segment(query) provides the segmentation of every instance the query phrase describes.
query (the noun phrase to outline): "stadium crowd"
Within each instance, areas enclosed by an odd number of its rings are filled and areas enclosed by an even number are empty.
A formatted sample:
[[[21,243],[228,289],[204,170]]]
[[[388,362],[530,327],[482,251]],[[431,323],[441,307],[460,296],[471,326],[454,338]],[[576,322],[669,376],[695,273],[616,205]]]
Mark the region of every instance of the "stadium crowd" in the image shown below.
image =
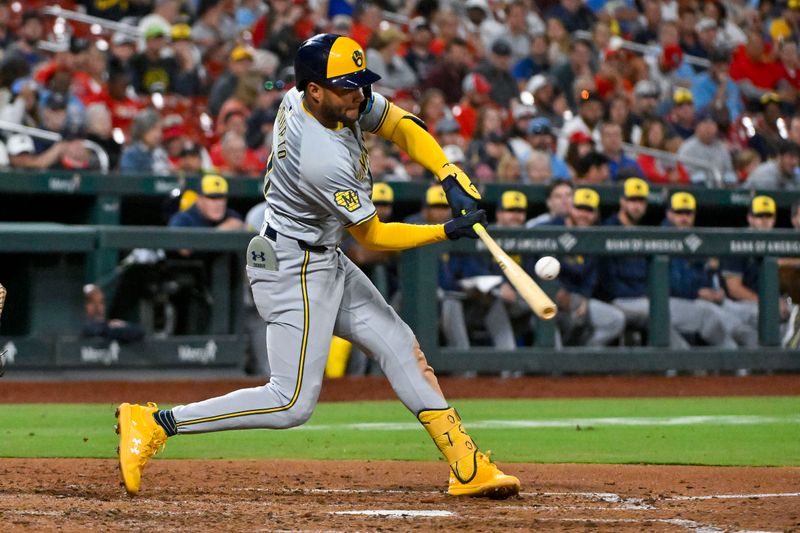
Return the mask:
[[[365,47],[368,67],[382,76],[374,89],[422,119],[453,162],[463,167],[476,183],[548,184],[548,210],[525,225],[592,225],[600,223],[596,187],[618,182],[623,188],[619,212],[603,223],[635,226],[645,211],[649,185],[674,186],[664,225],[692,227],[696,198],[683,191],[695,186],[754,189],[759,191],[800,190],[800,111],[797,106],[800,83],[800,0],[197,0],[63,1],[59,12],[42,1],[0,1],[0,166],[27,169],[98,169],[154,175],[211,175],[198,192],[201,202],[170,225],[206,225],[204,206],[224,207],[228,179],[261,179],[271,148],[273,125],[282,94],[293,86],[293,54],[303,40],[320,31],[348,35]],[[596,264],[590,259],[565,257],[559,302],[563,342],[601,346],[618,339],[624,326],[646,321],[642,258]],[[686,337],[725,347],[754,346],[753,300],[758,300],[744,265],[720,265],[711,260],[702,264],[673,263],[673,314],[702,329],[686,331],[677,323],[671,344],[682,347]],[[433,176],[390,144],[368,135],[371,174],[375,182],[412,181],[433,182]],[[480,302],[482,318],[508,324],[509,335],[491,341],[505,349],[519,344],[522,307],[505,284]],[[497,224],[511,227],[526,224],[528,200],[518,191],[497,205]],[[724,308],[726,296],[709,271],[739,279],[737,299],[752,303]],[[775,225],[776,205],[768,195],[764,205],[752,203],[747,222],[752,227],[769,218]],[[416,221],[435,221],[441,198],[429,190]],[[788,342],[800,323],[797,309],[781,303]],[[445,320],[463,315],[462,299],[442,297]],[[469,345],[461,323],[443,332],[453,346]],[[607,294],[597,295],[596,272],[618,274],[620,286],[602,284]],[[447,264],[439,269],[443,291],[460,280]],[[461,265],[458,269],[492,274],[490,265]],[[742,306],[750,313],[737,331],[730,316],[743,316]],[[253,217],[227,216],[237,228]],[[800,207],[794,205],[791,216],[800,228]]]
[[[2,72],[0,79],[0,118],[4,133],[0,164],[16,168],[95,168],[156,174],[214,171],[229,176],[260,177],[270,150],[271,132],[281,93],[292,86],[292,59],[299,42],[320,31],[349,35],[365,47],[369,68],[383,76],[375,88],[424,120],[454,162],[461,163],[477,182],[543,183],[566,178],[578,183],[600,184],[637,176],[653,184],[788,189],[800,188],[800,115],[795,111],[800,80],[800,1],[635,0],[380,0],[140,0],[128,2],[62,1],[61,8],[101,18],[77,21],[67,11],[56,12],[41,2],[0,1]],[[375,180],[427,180],[425,171],[391,146],[372,146],[372,169]],[[9,123],[37,129],[16,131]]]

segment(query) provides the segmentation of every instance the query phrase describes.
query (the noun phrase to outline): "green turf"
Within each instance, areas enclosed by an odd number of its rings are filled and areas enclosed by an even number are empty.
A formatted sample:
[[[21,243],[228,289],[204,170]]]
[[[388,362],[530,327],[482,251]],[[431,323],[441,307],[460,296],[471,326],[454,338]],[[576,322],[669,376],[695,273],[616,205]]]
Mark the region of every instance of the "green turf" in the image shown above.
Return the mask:
[[[800,398],[796,397],[712,398],[581,400],[464,400],[454,402],[474,438],[482,448],[495,450],[495,457],[502,461],[523,462],[658,463],[726,465],[800,465]],[[285,431],[236,431],[171,438],[163,458],[292,458],[432,460],[437,457],[426,434],[399,402],[320,403],[312,419],[304,427]],[[114,457],[116,444],[114,406],[92,404],[28,405],[0,405],[0,457]],[[712,416],[711,422],[664,424],[669,417]],[[497,427],[502,420],[520,424],[562,423],[568,427]],[[349,424],[404,424],[398,429],[371,427],[356,429]],[[621,425],[641,417],[655,421],[657,425]],[[723,423],[741,418],[718,419],[722,417],[751,417],[748,424]],[[614,417],[613,426],[595,420]],[[596,419],[577,422],[573,419]]]

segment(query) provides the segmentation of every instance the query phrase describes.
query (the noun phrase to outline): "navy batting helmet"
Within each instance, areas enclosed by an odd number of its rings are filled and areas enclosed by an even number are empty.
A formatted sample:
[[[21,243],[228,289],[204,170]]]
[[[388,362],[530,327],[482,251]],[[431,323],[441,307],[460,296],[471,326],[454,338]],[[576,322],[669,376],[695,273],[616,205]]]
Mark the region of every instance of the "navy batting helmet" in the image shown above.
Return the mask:
[[[308,39],[301,44],[296,54],[294,64],[296,83],[298,90],[304,90],[309,82],[314,82],[325,86],[352,89],[366,87],[379,80],[380,76],[366,68],[366,58],[363,50],[357,42],[348,37],[332,34],[319,34]]]

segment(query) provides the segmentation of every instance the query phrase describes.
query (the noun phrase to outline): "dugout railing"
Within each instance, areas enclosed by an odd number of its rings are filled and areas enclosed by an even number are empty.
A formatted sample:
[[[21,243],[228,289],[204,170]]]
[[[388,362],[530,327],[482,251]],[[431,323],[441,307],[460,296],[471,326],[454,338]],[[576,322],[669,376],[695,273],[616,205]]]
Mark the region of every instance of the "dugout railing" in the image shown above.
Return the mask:
[[[0,223],[0,281],[10,289],[0,331],[0,348],[9,349],[11,364],[23,367],[170,366],[230,366],[243,364],[246,339],[242,328],[243,300],[243,255],[250,233],[152,227],[87,226],[26,223]],[[647,346],[599,349],[571,348],[553,349],[553,323],[541,321],[536,336],[536,345],[507,353],[484,347],[461,351],[438,346],[438,313],[435,299],[438,255],[445,252],[488,253],[479,241],[463,240],[405,251],[401,256],[402,314],[415,332],[431,363],[442,373],[473,371],[495,373],[504,370],[537,373],[607,373],[709,370],[800,371],[800,352],[779,347],[777,257],[800,257],[800,237],[792,230],[757,231],[699,228],[685,231],[660,228],[613,229],[601,228],[580,229],[551,227],[532,230],[492,229],[492,233],[508,253],[544,255],[581,254],[608,255],[643,255],[650,258],[651,320]],[[132,249],[141,247],[209,253],[209,287],[214,309],[207,334],[161,338],[149,337],[143,342],[130,345],[78,338],[82,315],[81,286],[113,272],[97,258],[113,258],[113,268]],[[761,268],[760,348],[756,349],[722,350],[703,346],[684,351],[667,349],[668,299],[668,264],[671,254],[694,257],[744,255],[763,257]]]

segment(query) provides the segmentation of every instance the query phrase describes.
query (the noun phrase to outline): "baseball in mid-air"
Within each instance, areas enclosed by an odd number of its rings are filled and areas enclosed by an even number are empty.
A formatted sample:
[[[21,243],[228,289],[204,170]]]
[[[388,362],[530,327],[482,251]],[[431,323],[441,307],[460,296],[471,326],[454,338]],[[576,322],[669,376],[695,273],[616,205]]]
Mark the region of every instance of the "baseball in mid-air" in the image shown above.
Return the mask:
[[[535,263],[535,272],[537,276],[545,280],[551,280],[556,278],[560,271],[560,264],[558,260],[551,256],[543,256]]]

